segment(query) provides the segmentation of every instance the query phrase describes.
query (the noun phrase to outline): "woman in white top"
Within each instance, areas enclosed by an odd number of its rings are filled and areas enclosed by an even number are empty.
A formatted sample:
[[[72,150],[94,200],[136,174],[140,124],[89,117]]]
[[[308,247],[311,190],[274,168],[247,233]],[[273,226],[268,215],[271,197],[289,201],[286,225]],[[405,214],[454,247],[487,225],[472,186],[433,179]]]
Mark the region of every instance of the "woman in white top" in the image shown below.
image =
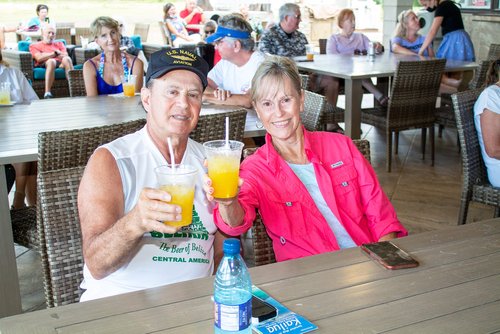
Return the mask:
[[[487,171],[489,182],[495,187],[500,187],[500,58],[492,63],[488,71],[485,86],[488,86],[481,94],[475,104],[474,109],[474,119],[483,158]]]

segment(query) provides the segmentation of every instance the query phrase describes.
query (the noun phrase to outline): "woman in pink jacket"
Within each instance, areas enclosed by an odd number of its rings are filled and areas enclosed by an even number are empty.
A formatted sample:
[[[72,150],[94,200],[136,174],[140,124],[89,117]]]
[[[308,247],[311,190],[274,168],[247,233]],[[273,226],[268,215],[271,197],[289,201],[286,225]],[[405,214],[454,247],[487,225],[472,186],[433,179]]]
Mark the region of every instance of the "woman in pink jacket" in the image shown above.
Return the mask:
[[[242,163],[240,171],[242,182],[238,197],[231,200],[219,201],[213,216],[218,228],[229,235],[237,236],[248,230],[252,225],[258,208],[271,240],[277,260],[282,261],[356,246],[366,243],[391,239],[408,234],[398,219],[395,211],[381,187],[371,166],[348,137],[336,133],[322,132],[309,132],[301,125],[300,114],[304,109],[304,94],[297,69],[293,61],[284,57],[271,56],[261,64],[252,81],[251,97],[258,116],[267,131],[266,143]],[[207,176],[204,188],[209,200],[213,200],[211,181]]]

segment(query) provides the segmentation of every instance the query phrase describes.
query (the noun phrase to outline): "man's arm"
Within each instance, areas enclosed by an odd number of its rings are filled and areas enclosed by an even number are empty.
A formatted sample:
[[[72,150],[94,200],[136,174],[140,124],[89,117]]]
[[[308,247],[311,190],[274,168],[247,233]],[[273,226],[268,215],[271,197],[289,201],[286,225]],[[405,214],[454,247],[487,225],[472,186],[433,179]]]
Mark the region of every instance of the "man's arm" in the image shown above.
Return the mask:
[[[203,100],[210,103],[222,105],[228,105],[241,106],[245,108],[252,108],[252,103],[251,98],[249,93],[245,94],[232,94],[228,91],[220,89],[215,89],[217,90],[213,90],[211,95],[209,91],[204,94]]]
[[[131,211],[124,215],[124,197],[120,174],[115,160],[108,150],[101,148],[95,152],[88,163],[80,185],[78,197],[78,206],[81,224],[83,253],[86,264],[94,278],[101,279],[107,276],[126,264],[135,253],[136,248],[144,234],[153,230],[163,233],[175,233],[178,229],[163,224],[159,221],[171,221],[180,219],[179,207],[168,203],[171,199],[170,195],[166,192],[155,189],[147,188],[142,190],[137,203]]]
[[[29,48],[30,52],[37,63],[43,63],[52,58],[57,58],[59,55],[58,49],[57,51],[43,52],[35,45],[37,44],[31,44]]]

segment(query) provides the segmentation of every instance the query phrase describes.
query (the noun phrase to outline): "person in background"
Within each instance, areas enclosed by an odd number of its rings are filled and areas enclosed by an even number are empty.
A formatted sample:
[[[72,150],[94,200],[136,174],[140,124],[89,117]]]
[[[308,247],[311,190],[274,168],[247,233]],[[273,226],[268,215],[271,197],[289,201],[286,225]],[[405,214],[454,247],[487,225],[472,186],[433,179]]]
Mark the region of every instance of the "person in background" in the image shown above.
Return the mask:
[[[391,40],[391,51],[398,54],[417,55],[426,37],[417,33],[421,28],[418,18],[414,11],[410,10],[404,10],[398,15],[398,19],[393,38]],[[434,57],[434,51],[431,44],[423,53],[423,56],[427,56]]]
[[[488,178],[492,186],[496,187],[500,187],[500,58],[493,62],[488,70],[485,84],[485,88],[474,105],[474,120],[481,149],[482,156],[487,170]]]
[[[51,89],[55,79],[55,72],[56,68],[64,68],[67,77],[69,71],[73,69],[73,65],[72,60],[69,56],[64,43],[60,41],[55,41],[56,33],[55,25],[48,23],[43,24],[41,29],[42,35],[42,41],[30,44],[29,49],[35,61],[35,67],[46,68],[45,77],[45,89],[44,98],[52,98],[53,96]]]
[[[36,186],[37,162],[25,162],[6,166],[6,172],[8,179],[8,191],[9,193],[15,179],[16,188],[13,201],[12,208],[17,209],[26,206],[25,199],[30,207],[36,205]],[[10,83],[11,91],[10,96],[11,102],[23,104],[28,104],[35,100],[39,99],[35,92],[24,75],[19,69],[11,67],[3,59],[0,51],[0,82],[6,82]]]
[[[125,23],[123,19],[119,17],[114,17],[114,18],[118,23],[120,38],[120,42],[121,50],[126,52],[131,55],[138,56],[141,50],[135,47],[135,45],[133,41],[130,37],[126,35]]]
[[[166,52],[162,50],[152,54],[146,78],[146,86],[141,91],[141,100],[146,113],[146,126],[139,131],[122,137],[97,149],[90,158],[81,181],[78,196],[78,209],[81,221],[83,254],[85,262],[81,287],[85,290],[80,301],[84,301],[212,275],[221,258],[223,237],[217,230],[212,217],[213,205],[207,204],[202,188],[205,153],[202,145],[190,139],[189,135],[196,126],[200,115],[203,91],[207,85],[208,64],[197,55],[187,50],[173,49]],[[177,221],[181,219],[181,207],[170,203],[173,194],[158,189],[154,168],[171,162],[166,138],[171,138],[176,162],[193,165],[199,170],[194,198],[193,217],[191,225],[180,228],[163,224],[163,221]]]
[[[454,1],[448,0],[443,1],[439,0],[420,0],[420,4],[425,7],[427,11],[435,13],[430,29],[418,53],[419,55],[423,55],[425,51],[431,44],[440,28],[443,36],[443,39],[436,53],[436,58],[443,58],[452,60],[475,61],[475,57],[474,48],[471,40],[469,34],[465,31],[460,9]],[[443,76],[442,81],[441,92],[451,94],[456,92],[462,81],[463,77],[463,72],[457,72],[453,73],[447,73]]]
[[[300,122],[300,113],[304,111],[304,92],[301,87],[301,80],[295,63],[287,57],[269,56],[260,66],[252,80],[251,97],[253,106],[266,130],[266,144],[258,149],[254,154],[244,160],[240,169],[240,189],[236,199],[217,201],[214,219],[219,229],[228,235],[239,236],[252,226],[258,208],[271,240],[277,261],[283,261],[395,238],[407,235],[407,231],[398,220],[395,211],[380,185],[372,167],[355,146],[350,138],[336,133],[307,131]],[[213,201],[211,181],[206,174],[204,186],[208,201]]]
[[[42,28],[43,23],[51,23],[49,18],[48,15],[48,10],[49,10],[48,6],[43,4],[39,4],[36,8],[36,12],[37,16],[29,20],[27,24],[27,28],[31,31],[36,31]]]
[[[19,31],[17,30],[21,29],[21,25],[20,25],[16,27],[10,26],[0,26],[0,50],[6,48],[5,35],[5,33],[14,32]]]
[[[10,67],[8,63],[3,60],[2,54],[0,51],[0,82],[6,82],[10,83],[11,92],[10,97],[11,102],[18,104],[28,104],[35,100],[39,99],[29,82],[24,75],[18,68]]]
[[[204,25],[203,27],[202,40],[205,41],[207,40],[205,39],[213,34],[214,34],[217,28],[217,23],[213,20],[208,20]]]
[[[274,55],[289,57],[306,56],[306,46],[308,43],[306,36],[298,30],[301,19],[300,7],[296,4],[292,3],[286,3],[279,8],[279,18],[280,22],[267,30],[265,30],[259,42],[259,50],[264,53]],[[328,76],[317,75],[311,74],[309,80],[321,83],[321,85],[314,85],[316,91],[324,93],[327,100],[332,106],[336,106],[336,97],[338,94],[335,88],[335,83],[332,77]],[[343,133],[342,128],[337,124],[328,124],[328,130]]]
[[[206,21],[203,11],[201,7],[197,6],[197,0],[186,0],[185,5],[185,9],[182,10],[179,15],[184,21],[187,31],[189,35],[196,34],[201,34],[200,28]]]
[[[166,33],[171,36],[172,42],[174,47],[178,47],[184,44],[198,44],[201,40],[201,36],[198,34],[192,34],[190,35],[186,29],[185,24],[183,20],[177,16],[177,9],[173,3],[168,3],[163,7],[164,13],[164,21],[165,25]]]
[[[95,19],[91,24],[90,28],[96,42],[103,51],[97,56],[86,61],[83,67],[83,74],[87,96],[91,96],[122,93],[123,89],[121,81],[121,76],[136,75],[136,92],[140,92],[143,85],[144,70],[142,61],[135,56],[129,54],[120,50],[120,40],[119,25],[117,21],[110,17],[102,16]]]
[[[354,13],[351,9],[346,8],[340,11],[337,22],[341,32],[337,34],[332,34],[327,41],[326,50],[327,54],[333,54],[366,55],[369,47],[370,40],[364,34],[355,32],[356,23]],[[376,88],[370,79],[364,79],[362,82],[362,86],[370,92],[380,104],[382,106],[387,106],[389,98]],[[334,106],[335,106],[338,98],[339,86],[339,79],[334,78],[335,85],[334,88],[335,93],[332,98],[335,102]],[[383,46],[379,43],[375,41],[374,46],[377,53],[383,52]]]
[[[251,102],[249,91],[251,87],[251,79],[255,73],[258,67],[265,57],[263,53],[254,51],[255,42],[251,36],[252,29],[249,23],[238,14],[230,14],[220,18],[216,33],[207,38],[207,43],[214,43],[217,51],[219,52],[222,59],[215,65],[208,75],[209,86],[205,93],[204,98],[206,101],[217,104],[236,105],[251,108]]]
[[[132,55],[137,56],[142,62],[144,66],[144,73],[148,72],[147,71],[148,65],[148,61],[143,51],[136,47],[131,37],[126,36],[125,21],[121,18],[115,18],[119,25],[120,41],[120,49],[125,52]]]

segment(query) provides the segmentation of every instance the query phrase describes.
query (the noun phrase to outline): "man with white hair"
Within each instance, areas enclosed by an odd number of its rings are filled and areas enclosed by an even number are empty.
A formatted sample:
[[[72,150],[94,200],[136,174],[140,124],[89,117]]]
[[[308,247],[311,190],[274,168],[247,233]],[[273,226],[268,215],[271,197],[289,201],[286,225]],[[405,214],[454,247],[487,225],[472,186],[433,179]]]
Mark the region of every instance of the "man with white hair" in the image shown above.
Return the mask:
[[[218,104],[235,105],[251,108],[252,104],[249,92],[251,87],[251,81],[258,67],[265,57],[261,52],[254,52],[255,42],[251,36],[253,30],[249,23],[239,14],[230,14],[220,18],[216,32],[206,39],[207,43],[214,43],[216,48],[219,52],[221,59],[208,74],[208,87],[204,97],[205,101]]]
[[[298,30],[301,19],[300,7],[296,4],[292,3],[285,3],[279,9],[279,16],[280,22],[265,31],[259,42],[259,50],[264,53],[274,55],[289,57],[306,56],[306,45],[308,41],[305,35]],[[329,76],[311,74],[309,80],[311,82],[310,89],[324,94],[331,108],[336,106],[336,99],[337,89],[333,82],[333,78]],[[336,123],[327,126],[327,130],[336,132],[343,133],[343,129]]]
[[[56,29],[53,24],[44,24],[41,29],[42,35],[42,41],[30,45],[29,49],[35,61],[35,67],[46,68],[45,77],[45,91],[44,98],[52,98],[51,89],[55,79],[55,72],[56,68],[64,68],[67,76],[69,70],[73,70],[73,64],[71,58],[70,58],[63,42],[59,41],[55,41]]]

